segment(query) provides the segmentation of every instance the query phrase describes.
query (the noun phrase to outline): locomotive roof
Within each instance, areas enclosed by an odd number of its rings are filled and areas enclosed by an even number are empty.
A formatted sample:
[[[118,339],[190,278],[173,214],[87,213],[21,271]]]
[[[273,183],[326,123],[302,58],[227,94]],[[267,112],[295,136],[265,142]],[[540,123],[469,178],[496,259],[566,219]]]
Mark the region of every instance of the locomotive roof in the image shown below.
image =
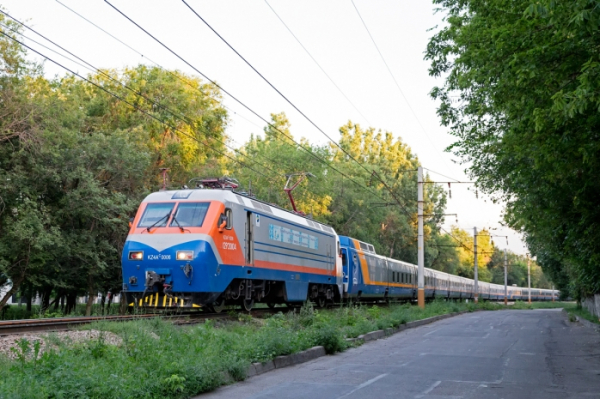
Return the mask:
[[[240,194],[230,189],[183,189],[179,190],[158,191],[150,194],[141,202],[157,202],[178,201],[182,200],[189,201],[193,200],[202,201],[217,201],[225,203],[228,202],[241,205],[247,208],[256,210],[263,214],[270,214],[286,220],[331,234],[336,234],[332,227],[297,214],[269,203],[259,200],[255,198]]]

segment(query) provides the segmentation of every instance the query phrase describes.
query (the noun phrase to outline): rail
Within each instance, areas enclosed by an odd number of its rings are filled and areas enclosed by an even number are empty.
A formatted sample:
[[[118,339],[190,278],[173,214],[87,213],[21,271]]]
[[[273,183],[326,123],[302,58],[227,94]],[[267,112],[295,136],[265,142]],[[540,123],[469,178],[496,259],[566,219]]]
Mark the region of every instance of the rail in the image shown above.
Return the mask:
[[[215,313],[188,312],[190,313],[166,314],[160,314],[156,313],[150,314],[128,315],[102,316],[74,317],[10,320],[0,321],[0,336],[12,334],[19,334],[31,332],[50,331],[61,331],[73,329],[75,327],[99,321],[129,321],[154,318],[158,317],[169,320],[178,325],[184,325],[198,323],[208,319],[232,318],[231,312]],[[249,314],[256,317],[262,315],[275,313],[281,311],[285,312],[289,309],[283,307],[271,309],[256,309],[249,312],[238,310],[235,311],[235,315],[240,314]]]

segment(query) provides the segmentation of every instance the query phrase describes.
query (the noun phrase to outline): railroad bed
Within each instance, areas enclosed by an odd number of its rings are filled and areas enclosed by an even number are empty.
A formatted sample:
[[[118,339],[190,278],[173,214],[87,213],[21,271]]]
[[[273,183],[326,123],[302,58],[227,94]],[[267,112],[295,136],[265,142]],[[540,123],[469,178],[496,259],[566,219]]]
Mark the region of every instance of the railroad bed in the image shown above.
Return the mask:
[[[14,334],[44,331],[60,331],[69,330],[77,326],[91,323],[97,321],[128,321],[152,318],[158,317],[172,321],[173,323],[181,325],[197,323],[209,319],[216,319],[231,318],[230,312],[214,313],[188,312],[190,313],[169,314],[171,315],[155,314],[127,315],[82,317],[72,317],[37,319],[7,320],[0,321],[0,336]],[[281,311],[285,312],[289,309],[282,307],[273,309],[255,309],[250,312],[242,311],[235,311],[236,313],[249,314],[255,317],[262,315],[276,313]]]

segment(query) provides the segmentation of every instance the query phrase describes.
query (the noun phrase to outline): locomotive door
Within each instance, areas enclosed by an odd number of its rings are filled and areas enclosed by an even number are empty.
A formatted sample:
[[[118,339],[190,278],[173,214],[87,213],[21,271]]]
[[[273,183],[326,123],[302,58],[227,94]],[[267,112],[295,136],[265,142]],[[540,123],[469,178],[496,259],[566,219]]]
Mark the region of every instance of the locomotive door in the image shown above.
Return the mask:
[[[346,248],[342,248],[341,251],[342,255],[343,279],[344,292],[348,292],[349,278],[349,266],[348,264],[349,262],[347,250]]]
[[[246,265],[253,266],[254,262],[254,216],[255,216],[252,212],[248,211],[247,212],[246,226],[245,233],[245,255]]]

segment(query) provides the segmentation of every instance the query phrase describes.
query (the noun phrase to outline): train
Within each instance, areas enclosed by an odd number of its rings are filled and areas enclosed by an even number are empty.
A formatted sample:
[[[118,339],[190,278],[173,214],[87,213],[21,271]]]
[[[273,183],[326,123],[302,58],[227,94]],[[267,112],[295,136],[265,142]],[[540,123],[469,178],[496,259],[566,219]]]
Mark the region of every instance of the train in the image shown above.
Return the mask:
[[[295,307],[309,300],[320,307],[347,301],[377,302],[382,301],[414,301],[417,297],[417,266],[377,254],[372,244],[337,234],[333,228],[310,218],[300,212],[287,210],[236,190],[237,186],[231,179],[201,179],[196,188],[158,191],[150,194],[142,201],[134,218],[130,219],[130,228],[122,253],[123,292],[130,308],[203,309],[220,312],[227,306],[235,305],[249,311],[259,302],[273,308],[280,303]],[[425,273],[425,299],[469,300],[474,298],[474,280],[426,268]],[[504,300],[504,286],[479,281],[478,294],[480,300]],[[531,300],[544,301],[556,299],[559,293],[555,290],[531,289]],[[508,287],[508,299],[513,300],[528,299],[527,288]]]

